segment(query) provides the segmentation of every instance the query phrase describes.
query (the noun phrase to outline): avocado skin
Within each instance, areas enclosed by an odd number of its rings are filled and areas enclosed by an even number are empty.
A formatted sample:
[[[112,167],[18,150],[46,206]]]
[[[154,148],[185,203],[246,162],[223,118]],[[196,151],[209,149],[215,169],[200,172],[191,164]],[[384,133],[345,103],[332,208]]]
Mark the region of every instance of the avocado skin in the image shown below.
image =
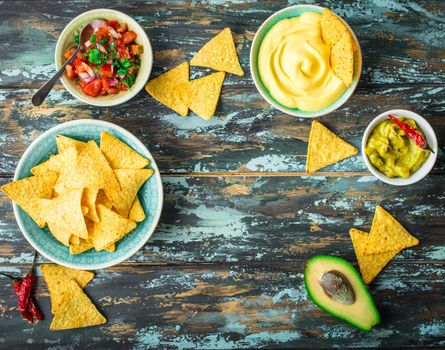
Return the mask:
[[[360,275],[354,267],[347,261],[341,258],[335,256],[323,255],[316,255],[309,259],[306,264],[304,276],[305,287],[308,294],[314,303],[320,308],[326,312],[334,316],[343,320],[357,328],[361,330],[366,332],[370,332],[372,328],[380,323],[380,315],[370,294]],[[368,299],[370,307],[369,311],[374,313],[377,319],[376,323],[368,328],[362,327],[354,322],[354,320],[349,319],[338,314],[334,311],[328,309],[321,305],[317,301],[317,297],[311,293],[309,286],[308,280],[309,272],[311,264],[315,262],[320,259],[333,262],[338,263],[351,271],[365,292],[365,294]]]

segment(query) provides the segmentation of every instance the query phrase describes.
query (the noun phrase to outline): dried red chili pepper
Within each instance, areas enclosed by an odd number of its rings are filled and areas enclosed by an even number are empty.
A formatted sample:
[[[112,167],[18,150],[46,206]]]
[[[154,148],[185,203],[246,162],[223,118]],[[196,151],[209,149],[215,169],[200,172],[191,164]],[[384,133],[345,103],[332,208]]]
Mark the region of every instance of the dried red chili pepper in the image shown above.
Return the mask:
[[[34,260],[31,269],[23,279],[17,278],[7,274],[1,273],[0,274],[4,276],[9,277],[12,281],[12,286],[18,297],[18,306],[19,310],[22,315],[28,322],[33,323],[33,316],[39,320],[43,320],[43,316],[37,308],[33,299],[31,296],[32,289],[35,281],[35,277],[33,272],[37,255],[37,252],[35,252]]]
[[[423,149],[428,150],[434,153],[433,151],[428,144],[426,138],[413,127],[408,124],[401,121],[395,117],[391,115],[388,115],[389,118],[404,131],[411,140],[419,147]]]

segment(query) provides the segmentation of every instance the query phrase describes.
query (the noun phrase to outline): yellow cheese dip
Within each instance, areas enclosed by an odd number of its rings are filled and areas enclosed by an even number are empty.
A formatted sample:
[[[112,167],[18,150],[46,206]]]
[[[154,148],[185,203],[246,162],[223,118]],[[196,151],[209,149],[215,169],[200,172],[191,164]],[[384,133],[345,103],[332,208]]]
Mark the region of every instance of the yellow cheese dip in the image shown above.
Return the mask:
[[[282,20],[272,27],[262,41],[258,57],[258,68],[262,82],[276,101],[289,108],[296,108],[306,111],[316,111],[327,107],[337,100],[345,91],[347,87],[334,73],[330,65],[330,48],[323,42],[320,23],[321,15],[316,13],[307,12],[297,17]]]
[[[378,124],[372,132],[368,140],[365,148],[365,152],[372,165],[388,177],[398,177],[407,178],[419,169],[429,157],[430,152],[420,148],[412,142],[403,130],[392,121],[388,119]],[[419,132],[423,135],[422,131],[417,127],[416,123],[413,119],[397,118],[415,128]]]

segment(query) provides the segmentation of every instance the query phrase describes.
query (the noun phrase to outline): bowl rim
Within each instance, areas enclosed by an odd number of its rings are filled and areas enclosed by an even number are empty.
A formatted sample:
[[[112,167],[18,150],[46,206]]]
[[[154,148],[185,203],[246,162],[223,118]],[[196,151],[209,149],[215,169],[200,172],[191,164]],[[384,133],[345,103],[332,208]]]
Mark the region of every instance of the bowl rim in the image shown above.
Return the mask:
[[[301,111],[298,109],[294,109],[283,106],[274,99],[267,96],[258,80],[261,80],[260,76],[255,74],[254,59],[255,54],[254,49],[261,33],[263,32],[267,24],[272,21],[278,16],[283,13],[297,9],[302,7],[307,8],[312,8],[318,10],[322,10],[326,8],[322,6],[307,4],[299,4],[286,7],[272,14],[263,22],[256,32],[251,44],[249,59],[250,63],[250,72],[256,88],[263,98],[272,106],[289,115],[307,119],[316,118],[333,112],[338,109],[346,103],[354,93],[361,77],[362,67],[362,54],[360,44],[353,30],[343,18],[334,13],[335,16],[341,20],[343,24],[347,27],[357,48],[357,56],[358,60],[357,65],[357,79],[354,79],[352,85],[333,103],[324,109],[312,112]],[[338,104],[337,106],[337,101],[342,101]]]
[[[154,216],[153,223],[145,239],[139,244],[134,246],[129,252],[118,258],[113,259],[109,262],[98,264],[85,265],[81,264],[72,264],[50,256],[42,251],[34,245],[22,220],[19,214],[19,206],[13,201],[13,210],[16,221],[23,235],[31,246],[47,259],[57,264],[71,268],[93,270],[101,269],[113,266],[126,260],[142,248],[152,236],[159,223],[163,207],[163,197],[164,199],[162,180],[156,162],[151,153],[140,140],[126,129],[116,124],[106,121],[91,119],[80,119],[63,123],[55,126],[47,130],[37,137],[27,148],[21,157],[17,165],[14,175],[14,181],[18,181],[18,174],[24,169],[24,162],[28,155],[33,152],[34,148],[37,147],[41,140],[50,134],[58,131],[62,131],[68,125],[86,125],[86,124],[107,126],[115,130],[125,137],[130,139],[149,155],[150,161],[150,165],[153,169],[158,191],[158,201],[159,205]]]
[[[426,119],[418,114],[412,111],[401,109],[393,109],[382,113],[375,117],[368,125],[363,134],[361,145],[361,151],[362,157],[369,171],[378,179],[388,184],[396,186],[405,186],[413,184],[421,180],[428,175],[434,166],[437,159],[438,147],[437,138],[434,130]],[[406,179],[398,177],[392,178],[386,176],[373,166],[366,155],[365,148],[370,135],[376,126],[378,124],[384,120],[389,119],[389,113],[396,116],[401,115],[413,119],[418,123],[425,136],[430,146],[434,151],[423,165],[414,173],[407,178]]]
[[[54,53],[54,57],[56,70],[60,69],[61,65],[58,64],[58,58],[62,53],[63,45],[65,41],[60,41],[74,26],[78,27],[77,23],[84,17],[90,15],[97,14],[98,16],[105,17],[109,14],[113,15],[121,20],[131,24],[138,32],[137,34],[143,36],[143,40],[146,41],[143,54],[146,58],[147,69],[144,72],[138,71],[138,78],[141,73],[145,74],[140,76],[140,82],[136,88],[126,92],[120,96],[107,100],[102,99],[99,97],[89,97],[72,88],[67,82],[67,79],[63,74],[60,78],[60,80],[67,91],[75,98],[87,104],[100,107],[106,107],[115,106],[126,102],[138,94],[144,87],[151,73],[153,65],[153,53],[151,43],[148,36],[139,23],[130,16],[118,10],[103,8],[98,8],[81,13],[70,21],[64,28],[58,37]]]

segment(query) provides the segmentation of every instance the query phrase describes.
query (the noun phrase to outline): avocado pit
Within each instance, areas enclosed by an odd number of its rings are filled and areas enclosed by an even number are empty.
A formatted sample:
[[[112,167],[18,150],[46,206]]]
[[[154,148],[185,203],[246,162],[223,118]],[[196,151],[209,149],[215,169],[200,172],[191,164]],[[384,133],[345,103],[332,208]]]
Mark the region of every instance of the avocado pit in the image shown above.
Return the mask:
[[[348,279],[340,272],[335,270],[331,270],[322,274],[319,280],[320,285],[325,293],[333,300],[339,303],[346,305],[353,305],[356,299],[354,291]]]

